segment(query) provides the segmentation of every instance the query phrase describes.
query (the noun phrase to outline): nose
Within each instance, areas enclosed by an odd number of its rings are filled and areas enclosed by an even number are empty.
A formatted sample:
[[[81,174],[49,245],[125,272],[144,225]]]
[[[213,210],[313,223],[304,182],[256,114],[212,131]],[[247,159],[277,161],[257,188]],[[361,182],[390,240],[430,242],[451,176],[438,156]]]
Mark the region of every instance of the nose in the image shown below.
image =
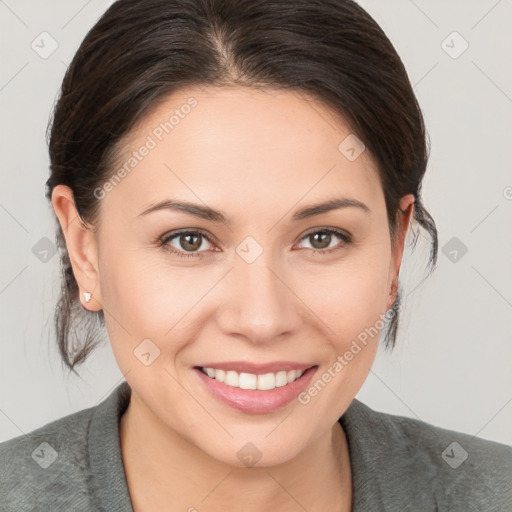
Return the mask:
[[[293,285],[288,278],[287,273],[266,254],[271,252],[264,251],[256,260],[250,263],[237,256],[234,267],[224,281],[223,299],[217,310],[217,319],[219,327],[225,335],[241,337],[254,344],[271,343],[281,336],[290,335],[299,330],[303,318],[299,313],[301,302],[293,290]]]

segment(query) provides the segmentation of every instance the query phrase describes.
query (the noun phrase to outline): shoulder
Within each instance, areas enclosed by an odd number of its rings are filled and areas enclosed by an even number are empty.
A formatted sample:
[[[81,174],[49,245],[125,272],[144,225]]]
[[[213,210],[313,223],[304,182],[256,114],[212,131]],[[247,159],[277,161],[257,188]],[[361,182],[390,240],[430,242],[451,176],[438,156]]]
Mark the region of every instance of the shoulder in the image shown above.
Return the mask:
[[[88,461],[87,454],[87,434],[94,408],[90,407],[51,422],[31,432],[0,443],[0,491],[2,511],[13,511],[38,510],[50,506],[53,510],[80,509],[86,510],[89,505],[87,487]]]
[[[495,511],[512,510],[512,447],[501,443],[483,439],[464,433],[439,427],[422,420],[376,411],[355,399],[351,405],[353,422],[351,426],[352,432],[356,422],[362,430],[366,439],[358,443],[367,443],[366,452],[369,461],[373,456],[377,465],[381,464],[381,468],[396,474],[388,479],[399,485],[406,485],[420,493],[431,493],[441,510],[478,510]]]

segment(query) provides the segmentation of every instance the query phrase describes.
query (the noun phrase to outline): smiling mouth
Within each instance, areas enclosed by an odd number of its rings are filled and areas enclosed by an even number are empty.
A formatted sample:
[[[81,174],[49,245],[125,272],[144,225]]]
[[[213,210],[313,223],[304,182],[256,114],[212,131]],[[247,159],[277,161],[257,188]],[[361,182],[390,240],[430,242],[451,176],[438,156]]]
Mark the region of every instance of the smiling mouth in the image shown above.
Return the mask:
[[[239,372],[232,370],[216,369],[218,368],[197,366],[195,368],[199,370],[210,378],[231,387],[248,390],[271,390],[277,388],[286,386],[301,378],[304,373],[309,369],[318,367],[314,365],[304,369],[298,369],[280,370],[276,372],[259,373]]]

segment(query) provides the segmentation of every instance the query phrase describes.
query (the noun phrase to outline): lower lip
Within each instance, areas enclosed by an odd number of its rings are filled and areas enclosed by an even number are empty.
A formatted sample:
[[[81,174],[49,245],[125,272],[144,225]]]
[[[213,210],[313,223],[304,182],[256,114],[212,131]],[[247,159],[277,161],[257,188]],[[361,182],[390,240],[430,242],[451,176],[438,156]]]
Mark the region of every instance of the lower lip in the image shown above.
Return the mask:
[[[309,384],[319,366],[315,366],[304,371],[300,378],[284,386],[278,387],[271,390],[249,390],[227,385],[215,379],[209,377],[197,368],[193,368],[193,370],[205,385],[208,390],[219,400],[235,409],[250,413],[259,414],[269,413],[283,407],[289,403],[301,393]]]

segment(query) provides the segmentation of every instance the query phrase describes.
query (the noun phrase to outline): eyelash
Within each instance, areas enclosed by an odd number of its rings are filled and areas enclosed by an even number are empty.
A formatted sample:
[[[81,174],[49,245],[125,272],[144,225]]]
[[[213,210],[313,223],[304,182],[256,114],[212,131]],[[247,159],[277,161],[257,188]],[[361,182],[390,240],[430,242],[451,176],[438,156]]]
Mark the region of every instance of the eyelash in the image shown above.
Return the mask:
[[[167,233],[158,239],[159,244],[162,248],[164,250],[179,257],[189,258],[190,257],[197,257],[202,258],[205,251],[195,252],[187,252],[179,251],[171,247],[168,243],[179,236],[185,234],[200,235],[205,238],[208,242],[212,243],[212,242],[206,233],[198,229],[192,230],[183,230],[176,232]],[[322,228],[320,229],[316,229],[305,234],[300,240],[301,241],[317,233],[329,234],[333,234],[341,238],[343,242],[342,244],[329,249],[322,249],[324,250],[306,248],[315,254],[326,255],[343,248],[352,242],[352,237],[344,232],[340,230],[332,228]]]

